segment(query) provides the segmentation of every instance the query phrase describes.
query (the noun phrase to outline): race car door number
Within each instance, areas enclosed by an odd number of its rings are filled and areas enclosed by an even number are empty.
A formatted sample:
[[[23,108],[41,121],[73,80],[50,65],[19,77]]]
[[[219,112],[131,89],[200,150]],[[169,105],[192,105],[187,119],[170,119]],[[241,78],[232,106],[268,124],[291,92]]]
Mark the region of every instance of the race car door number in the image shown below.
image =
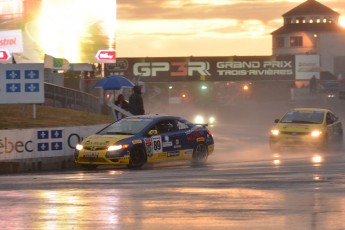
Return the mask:
[[[161,153],[162,151],[162,140],[161,136],[153,136],[152,139],[152,147],[153,153]]]

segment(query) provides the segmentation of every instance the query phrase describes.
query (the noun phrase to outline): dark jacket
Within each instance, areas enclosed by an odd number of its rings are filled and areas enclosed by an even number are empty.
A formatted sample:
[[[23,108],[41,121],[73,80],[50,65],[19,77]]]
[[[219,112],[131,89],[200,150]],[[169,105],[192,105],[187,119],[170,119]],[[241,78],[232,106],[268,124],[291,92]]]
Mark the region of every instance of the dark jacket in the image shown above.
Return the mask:
[[[143,102],[143,99],[141,95],[141,90],[140,86],[134,86],[133,91],[129,98],[129,112],[134,115],[143,115],[145,114]]]
[[[115,103],[114,104],[118,106],[127,111],[129,110],[129,104],[125,99],[122,103],[122,105],[120,101],[115,101]]]
[[[114,104],[117,106],[118,106],[127,111],[129,111],[129,104],[125,99],[121,100],[118,97],[118,101],[117,99]],[[119,120],[123,118],[124,116],[125,118],[124,114],[121,114],[123,113],[117,111],[116,109],[115,111],[117,120]]]

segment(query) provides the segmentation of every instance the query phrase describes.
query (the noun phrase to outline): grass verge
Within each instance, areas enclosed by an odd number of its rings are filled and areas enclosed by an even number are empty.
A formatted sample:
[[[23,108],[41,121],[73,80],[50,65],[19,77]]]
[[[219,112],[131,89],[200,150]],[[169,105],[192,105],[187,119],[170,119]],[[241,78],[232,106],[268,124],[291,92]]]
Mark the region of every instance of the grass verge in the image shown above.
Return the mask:
[[[74,110],[62,108],[57,108],[48,106],[40,105],[36,105],[36,118],[33,117],[33,105],[29,104],[12,105],[0,105],[0,130],[7,129],[19,129],[51,127],[85,126],[88,125],[106,124],[115,121],[111,115],[103,115],[92,113],[83,112]]]

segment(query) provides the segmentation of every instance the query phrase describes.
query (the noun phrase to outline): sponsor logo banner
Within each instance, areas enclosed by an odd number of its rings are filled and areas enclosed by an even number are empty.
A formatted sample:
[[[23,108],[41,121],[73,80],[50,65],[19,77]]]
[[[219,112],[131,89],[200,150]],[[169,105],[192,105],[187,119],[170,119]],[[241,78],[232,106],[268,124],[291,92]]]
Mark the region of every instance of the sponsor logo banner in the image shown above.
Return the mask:
[[[105,63],[105,69],[106,75],[117,74],[125,76],[131,79],[140,78],[140,81],[149,82],[198,81],[222,81],[245,80],[293,80],[295,77],[295,56],[290,55],[286,56],[242,56],[220,57],[180,57],[144,58],[128,58],[124,59],[118,58],[116,63]]]

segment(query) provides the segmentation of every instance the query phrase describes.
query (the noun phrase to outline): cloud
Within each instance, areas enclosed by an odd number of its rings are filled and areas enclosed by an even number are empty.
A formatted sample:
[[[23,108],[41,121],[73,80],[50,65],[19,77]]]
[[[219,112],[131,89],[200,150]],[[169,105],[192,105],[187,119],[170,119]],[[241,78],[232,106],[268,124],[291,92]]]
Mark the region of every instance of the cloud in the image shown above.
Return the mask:
[[[117,0],[117,50],[128,56],[165,56],[206,55],[270,55],[272,49],[270,33],[284,25],[282,15],[305,1],[298,0],[158,0]],[[344,10],[345,4],[343,0],[322,1],[318,1],[333,9]]]
[[[264,21],[269,21],[277,17],[279,17],[284,13],[297,4],[289,1],[263,0],[248,1],[216,0],[211,1],[197,0],[161,0],[157,1],[147,0],[117,0],[117,12],[119,20],[164,19],[168,20],[183,19],[213,19],[217,18],[222,19],[231,19],[246,20],[255,18],[259,18]],[[206,3],[210,1],[210,5]]]

